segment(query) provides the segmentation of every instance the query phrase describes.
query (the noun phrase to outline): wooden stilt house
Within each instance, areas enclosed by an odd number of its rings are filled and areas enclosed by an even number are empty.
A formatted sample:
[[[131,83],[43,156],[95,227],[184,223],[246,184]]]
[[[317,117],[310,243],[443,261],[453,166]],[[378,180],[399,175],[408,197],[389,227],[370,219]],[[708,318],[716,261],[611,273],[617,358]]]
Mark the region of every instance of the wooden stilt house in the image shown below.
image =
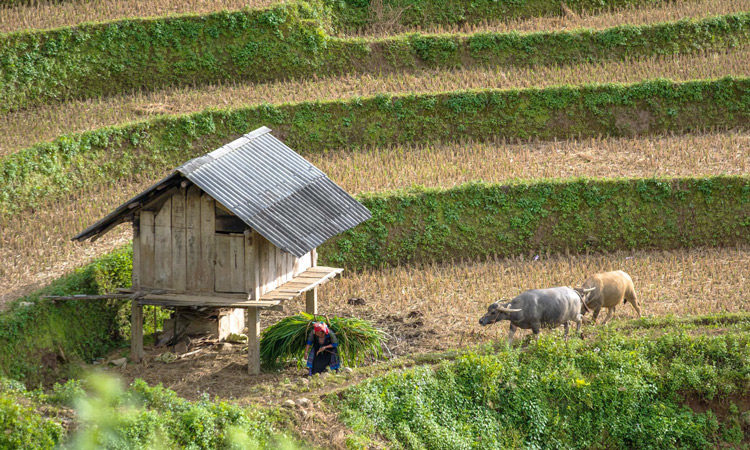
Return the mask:
[[[137,362],[143,358],[143,305],[149,304],[175,308],[203,307],[240,309],[245,311],[248,334],[248,365],[250,373],[259,373],[259,313],[261,309],[278,306],[280,302],[306,293],[306,312],[317,313],[316,287],[343,271],[338,268],[317,266],[316,248],[328,239],[368,219],[371,213],[315,167],[271,134],[268,128],[262,127],[212,152],[189,161],[155,184],[126,202],[74,238],[79,241],[94,240],[122,222],[133,222],[132,329],[131,358]]]

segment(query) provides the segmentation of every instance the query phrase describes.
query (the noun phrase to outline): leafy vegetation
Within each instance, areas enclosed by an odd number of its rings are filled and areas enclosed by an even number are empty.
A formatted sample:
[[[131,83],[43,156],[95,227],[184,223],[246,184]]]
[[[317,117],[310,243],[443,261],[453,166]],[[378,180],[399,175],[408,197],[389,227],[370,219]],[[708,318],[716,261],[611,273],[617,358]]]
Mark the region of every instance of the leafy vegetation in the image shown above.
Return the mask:
[[[667,447],[706,448],[725,443],[738,445],[745,436],[741,424],[740,409],[731,400],[746,396],[748,386],[750,343],[747,333],[732,333],[720,336],[693,336],[677,332],[650,339],[634,339],[615,332],[605,332],[595,340],[585,341],[574,339],[567,343],[547,335],[524,351],[514,350],[467,352],[453,361],[440,364],[434,369],[427,367],[393,372],[349,389],[344,395],[342,419],[357,432],[348,442],[356,447],[372,443],[375,436],[383,436],[390,446],[400,448],[663,448]],[[687,401],[702,402],[710,410],[701,414],[682,405]],[[728,413],[717,417],[722,405],[729,405]]]
[[[63,427],[57,422],[40,414],[35,410],[43,404],[39,394],[26,391],[23,385],[16,381],[5,379],[0,379],[0,448],[7,449],[52,449],[61,439],[64,434]]]
[[[507,185],[470,184],[447,190],[428,189],[364,195],[359,198],[374,214],[371,220],[327,242],[320,250],[321,260],[353,269],[421,261],[441,261],[454,258],[476,258],[491,255],[511,256],[533,251],[539,253],[606,251],[622,249],[662,249],[747,244],[750,224],[750,185],[745,177],[707,177],[702,178],[550,181]],[[123,301],[94,302],[78,301],[56,304],[36,300],[40,293],[20,300],[35,303],[31,306],[17,306],[9,313],[0,315],[0,366],[6,375],[36,383],[46,372],[40,361],[46,358],[48,366],[57,366],[58,361],[75,357],[90,358],[101,353],[128,333],[127,306]],[[130,285],[131,254],[127,247],[54,283],[42,292],[48,294],[99,293]],[[286,352],[269,356],[266,360],[289,356],[300,348],[288,344]],[[358,348],[342,347],[355,360]],[[285,332],[277,338],[296,342],[293,335]],[[304,333],[299,321],[295,332]],[[363,330],[360,323],[350,329]],[[372,340],[359,347],[369,347]],[[365,331],[363,339],[372,337]]]
[[[470,35],[410,35],[372,40],[335,38],[329,35],[328,8],[322,4],[302,2],[279,5],[265,9],[145,20],[125,20],[112,23],[84,25],[45,31],[18,32],[0,36],[0,88],[3,93],[1,110],[14,110],[52,101],[106,96],[133,90],[152,90],[166,86],[200,85],[231,80],[267,81],[325,74],[360,72],[377,73],[389,70],[404,70],[420,66],[437,67],[460,67],[479,64],[508,66],[588,62],[643,56],[681,53],[732,48],[750,38],[750,13],[740,13],[694,21],[688,20],[656,25],[622,26],[600,31],[586,30],[524,34],[510,33],[482,33]]]
[[[381,345],[384,339],[384,334],[373,326],[371,322],[356,318],[316,316],[305,313],[300,313],[293,316],[286,317],[265,329],[262,334],[260,344],[260,352],[261,362],[267,367],[272,367],[290,359],[295,359],[299,362],[306,357],[304,353],[306,342],[314,321],[325,321],[336,335],[338,340],[339,356],[343,365],[354,365],[368,357],[377,357],[382,353]]]
[[[195,403],[179,397],[172,391],[161,386],[151,387],[141,380],[137,380],[126,390],[117,379],[101,374],[92,374],[84,380],[71,380],[63,385],[56,384],[51,394],[46,394],[39,390],[28,391],[19,383],[5,379],[0,386],[0,429],[5,430],[0,436],[0,444],[3,448],[124,449],[226,448],[230,449],[275,448],[293,449],[297,446],[287,437],[279,433],[285,426],[286,418],[275,410],[252,407],[241,407],[222,401],[212,401],[207,396]],[[44,410],[53,413],[61,413],[61,407],[74,408],[75,433],[67,436],[55,418],[42,417],[37,411]]]
[[[352,100],[289,104],[278,106],[267,105],[224,111],[211,110],[190,115],[161,117],[154,120],[60,137],[55,142],[40,144],[0,159],[0,214],[5,215],[34,206],[41,199],[52,201],[73,191],[137,176],[156,178],[187,160],[224,145],[228,141],[263,125],[270,126],[291,148],[312,152],[334,149],[454,140],[457,136],[478,141],[494,138],[527,139],[560,139],[589,136],[677,133],[713,128],[745,128],[750,121],[750,79],[725,78],[721,80],[678,83],[658,80],[629,85],[602,85],[537,89],[472,91],[417,95],[379,96]]]
[[[0,375],[14,378],[32,386],[69,368],[68,363],[82,360],[88,360],[105,353],[129,334],[129,304],[123,300],[92,301],[80,300],[55,303],[39,298],[44,295],[98,294],[112,291],[117,287],[130,287],[132,265],[130,246],[103,257],[69,275],[57,280],[37,293],[18,299],[9,310],[0,314]]]

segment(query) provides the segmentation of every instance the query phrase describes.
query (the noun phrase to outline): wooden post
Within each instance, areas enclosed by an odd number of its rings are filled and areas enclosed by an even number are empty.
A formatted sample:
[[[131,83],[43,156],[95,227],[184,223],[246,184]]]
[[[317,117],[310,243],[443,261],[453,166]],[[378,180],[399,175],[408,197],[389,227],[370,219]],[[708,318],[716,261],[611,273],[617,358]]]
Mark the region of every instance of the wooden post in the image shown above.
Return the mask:
[[[313,315],[317,314],[317,287],[305,292],[306,298],[306,312]]]
[[[246,310],[247,319],[248,355],[248,373],[251,375],[255,375],[260,374],[260,308],[251,307]]]
[[[134,362],[139,362],[144,358],[143,341],[143,307],[137,299],[133,299],[131,303],[131,360]]]
[[[306,292],[306,312],[313,315],[317,314],[317,287],[313,288],[313,289]],[[317,249],[312,249],[310,253],[311,259],[311,267],[317,266]]]
[[[251,299],[259,302],[261,297],[260,284],[260,259],[259,246],[261,241],[260,236],[255,230],[245,230],[245,272],[246,270],[245,287],[246,291]]]

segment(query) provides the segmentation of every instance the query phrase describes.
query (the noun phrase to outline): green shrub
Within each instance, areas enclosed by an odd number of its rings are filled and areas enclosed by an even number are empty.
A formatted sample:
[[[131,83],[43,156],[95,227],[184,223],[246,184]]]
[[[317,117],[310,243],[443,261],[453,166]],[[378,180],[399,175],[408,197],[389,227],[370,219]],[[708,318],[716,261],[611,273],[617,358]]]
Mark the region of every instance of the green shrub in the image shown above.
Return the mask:
[[[37,399],[38,395],[27,392],[23,386],[8,380],[0,379],[0,448],[7,449],[53,449],[63,440],[63,429],[61,425],[34,410],[42,403]]]
[[[472,1],[454,0],[382,0],[382,6],[378,16],[372,6],[372,0],[326,0],[334,6],[334,19],[341,29],[356,30],[379,24],[383,20],[397,18],[397,23],[403,26],[425,28],[435,24],[447,26],[474,23],[479,24],[495,20],[510,20],[523,18],[561,15],[565,14],[561,3],[553,0],[476,0]],[[568,0],[563,3],[569,8],[580,13],[595,13],[605,10],[620,8],[663,4],[663,0]]]
[[[141,380],[136,380],[126,391],[117,380],[108,376],[97,375],[87,378],[87,394],[76,399],[76,409],[81,422],[79,430],[69,441],[68,445],[74,448],[108,449],[131,448],[194,448],[203,449],[226,448],[276,448],[280,442],[292,445],[284,436],[278,441],[276,428],[281,424],[282,417],[270,410],[250,407],[241,407],[222,401],[212,401],[205,397],[201,401],[192,402],[179,397],[172,391],[159,386],[151,387]]]
[[[291,104],[276,106],[265,105],[226,111],[211,110],[190,115],[162,117],[148,121],[61,137],[50,143],[39,144],[0,159],[0,216],[67,196],[72,191],[81,192],[96,186],[136,177],[158,177],[187,160],[218,148],[227,142],[260,126],[268,126],[293,149],[309,152],[346,148],[454,140],[458,137],[480,141],[497,137],[513,139],[555,139],[607,135],[612,136],[686,132],[715,128],[747,128],[750,123],[750,79],[727,79],[679,83],[658,80],[629,85],[618,84],[537,89],[472,91],[417,95],[383,96],[352,100]]]
[[[390,445],[407,448],[527,448],[704,448],[718,445],[722,437],[716,416],[710,412],[697,414],[682,405],[685,398],[707,400],[706,391],[722,391],[721,400],[744,395],[748,387],[750,344],[747,334],[703,337],[669,334],[649,341],[612,334],[590,342],[572,340],[568,344],[546,335],[525,351],[508,351],[481,355],[469,352],[452,362],[440,364],[435,370],[425,367],[395,372],[363,383],[348,390],[341,405],[342,419],[356,431],[362,441],[378,433],[390,441]],[[702,379],[702,383],[674,385],[669,374],[684,370],[704,373],[709,369],[715,376]],[[736,433],[729,433],[729,438],[737,440]]]

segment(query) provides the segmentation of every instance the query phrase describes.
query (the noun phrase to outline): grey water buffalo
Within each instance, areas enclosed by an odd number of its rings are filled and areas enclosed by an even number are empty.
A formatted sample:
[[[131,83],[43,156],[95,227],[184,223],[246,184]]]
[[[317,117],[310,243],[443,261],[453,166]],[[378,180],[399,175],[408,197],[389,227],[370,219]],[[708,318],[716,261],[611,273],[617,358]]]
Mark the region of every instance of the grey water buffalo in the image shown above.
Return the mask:
[[[619,270],[610,272],[598,273],[589,277],[578,290],[584,293],[582,314],[586,314],[589,311],[593,311],[592,322],[596,322],[598,316],[602,308],[608,308],[607,314],[602,324],[606,324],[614,314],[617,304],[628,302],[632,304],[639,317],[641,317],[641,312],[638,303],[632,279],[626,272]]]
[[[509,302],[496,302],[490,305],[487,312],[478,322],[483,326],[489,325],[502,320],[510,321],[508,340],[511,345],[516,328],[531,329],[535,335],[539,334],[541,327],[554,327],[563,325],[565,329],[565,339],[568,339],[569,326],[568,321],[576,322],[576,333],[580,332],[581,323],[582,295],[570,287],[555,287],[553,288],[528,290],[515,297]]]

